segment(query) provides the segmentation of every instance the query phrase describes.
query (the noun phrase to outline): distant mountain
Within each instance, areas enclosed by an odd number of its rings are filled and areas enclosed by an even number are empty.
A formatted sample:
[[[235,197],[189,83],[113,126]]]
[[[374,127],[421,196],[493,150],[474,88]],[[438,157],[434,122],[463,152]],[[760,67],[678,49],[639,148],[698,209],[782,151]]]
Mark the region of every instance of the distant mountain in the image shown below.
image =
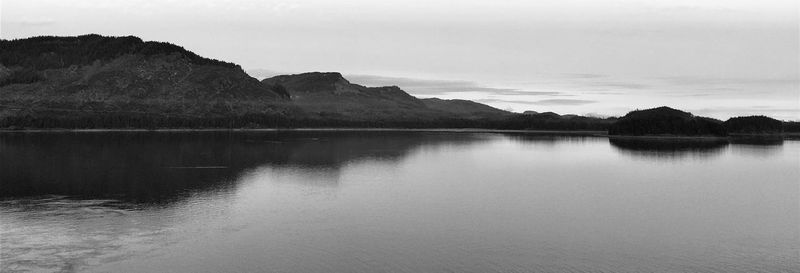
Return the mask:
[[[491,118],[510,113],[483,104],[461,100],[419,99],[405,92],[397,86],[369,87],[351,83],[338,72],[313,72],[300,74],[276,76],[262,80],[263,84],[276,92],[287,92],[293,103],[311,115],[321,118],[342,119],[360,121],[401,121],[447,119],[464,119]]]
[[[447,100],[436,98],[427,98],[422,100],[423,102],[428,108],[444,112],[451,113],[460,117],[467,118],[477,118],[509,116],[512,113],[483,104],[467,100],[452,99]]]
[[[350,83],[339,73],[311,73],[277,76],[260,81],[248,75],[236,64],[202,57],[177,45],[158,42],[147,42],[135,37],[109,37],[97,35],[85,35],[74,37],[55,37],[47,36],[13,40],[0,40],[0,128],[111,128],[284,127],[487,127],[499,118],[510,113],[474,102],[459,100],[417,99],[396,86],[370,87]]]
[[[670,135],[693,136],[711,135],[720,136],[728,135],[721,121],[704,117],[698,117],[686,112],[667,107],[659,107],[650,109],[633,111],[620,118],[610,126],[608,131],[610,135],[631,135],[635,136],[656,135]]]
[[[358,99],[365,98],[394,101],[398,103],[418,106],[423,105],[418,99],[401,90],[397,86],[377,87],[367,87],[351,83],[347,80],[338,72],[312,72],[292,75],[280,75],[262,80],[262,83],[270,87],[276,87],[281,86],[289,93],[294,101],[301,102],[316,102],[321,98],[337,100]]]
[[[550,130],[570,130],[593,131],[605,131],[612,123],[616,121],[616,118],[602,118],[588,117],[573,115],[562,115],[552,112],[539,113],[534,111],[526,111],[521,114],[516,114],[505,119],[503,123],[510,129]]]
[[[558,119],[562,118],[562,116],[556,113],[552,112],[541,112],[543,113],[529,114],[529,116],[533,116],[538,118],[549,119]]]
[[[776,133],[778,121],[763,117],[733,118],[724,125],[718,120],[694,116],[689,113],[665,107],[632,112],[621,118],[600,118],[531,111],[515,114],[469,100],[418,99],[396,86],[370,87],[352,83],[336,72],[317,72],[276,76],[260,81],[250,76],[236,64],[202,57],[177,45],[159,42],[148,42],[135,37],[109,37],[97,35],[85,35],[74,37],[57,37],[47,36],[13,40],[0,40],[0,128],[264,128],[287,127],[382,127],[405,128],[470,128],[560,130],[608,130],[612,134],[640,135],[661,134],[698,135],[724,135],[726,126],[732,132]],[[800,122],[787,122],[782,124],[785,131],[800,131]]]
[[[86,35],[74,37],[38,37],[16,40],[0,40],[0,118],[12,116],[74,116],[103,114],[172,117],[205,117],[239,115],[249,113],[265,113],[277,111],[272,105],[287,102],[288,97],[263,86],[259,81],[247,75],[238,65],[201,57],[174,44],[155,42],[147,42],[135,37],[106,37],[98,35]]]

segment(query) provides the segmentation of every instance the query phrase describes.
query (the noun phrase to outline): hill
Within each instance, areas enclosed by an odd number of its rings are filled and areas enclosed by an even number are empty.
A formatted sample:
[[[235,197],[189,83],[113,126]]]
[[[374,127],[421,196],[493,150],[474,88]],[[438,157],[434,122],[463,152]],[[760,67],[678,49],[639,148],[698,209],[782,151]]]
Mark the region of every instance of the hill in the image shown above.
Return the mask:
[[[800,122],[796,121],[787,121],[783,122],[783,128],[784,132],[791,133],[800,133]]]
[[[423,103],[429,108],[444,112],[451,113],[463,118],[476,118],[497,117],[508,116],[512,113],[483,104],[467,100],[453,99],[448,100],[436,98],[428,98],[422,99]]]
[[[74,37],[38,37],[16,40],[0,40],[0,120],[6,125],[30,127],[123,127],[162,123],[168,127],[170,123],[248,115],[280,115],[287,110],[280,106],[289,100],[285,95],[265,87],[257,80],[247,75],[238,65],[201,57],[176,45],[158,42],[147,42],[135,37],[108,37],[97,35],[86,35]]]
[[[276,76],[262,80],[263,84],[276,92],[286,92],[294,104],[316,119],[361,122],[373,122],[376,126],[385,123],[407,123],[411,122],[428,123],[444,123],[448,120],[494,118],[510,113],[479,103],[461,100],[419,99],[405,92],[397,86],[369,87],[351,83],[338,72],[311,72],[301,74]]]
[[[609,135],[631,135],[635,136],[654,135],[702,136],[704,135],[723,136],[727,135],[725,128],[720,121],[714,119],[703,117],[698,117],[686,112],[667,107],[660,107],[650,109],[633,111],[620,118],[608,128]]]
[[[502,121],[504,128],[511,129],[536,130],[568,130],[591,131],[605,131],[617,119],[613,118],[600,118],[571,115],[561,115],[551,112],[538,113],[533,111],[525,111],[524,113],[511,116]]]
[[[0,40],[0,128],[264,128],[287,127],[384,127],[407,128],[470,128],[560,130],[609,130],[609,134],[640,135],[724,135],[726,129],[738,133],[779,133],[777,121],[764,117],[733,118],[725,123],[666,107],[631,112],[623,118],[600,118],[532,111],[516,114],[468,100],[418,99],[396,86],[370,87],[352,83],[336,72],[315,72],[271,77],[260,81],[251,77],[235,64],[203,57],[174,44],[146,41],[136,37],[109,37],[97,35],[85,35],[73,37],[44,36],[13,40]],[[788,131],[800,131],[798,122],[785,122],[782,129]]]
[[[724,122],[723,124],[728,133],[745,134],[779,134],[784,132],[784,122],[764,116],[747,116],[745,117],[737,117],[731,118]]]

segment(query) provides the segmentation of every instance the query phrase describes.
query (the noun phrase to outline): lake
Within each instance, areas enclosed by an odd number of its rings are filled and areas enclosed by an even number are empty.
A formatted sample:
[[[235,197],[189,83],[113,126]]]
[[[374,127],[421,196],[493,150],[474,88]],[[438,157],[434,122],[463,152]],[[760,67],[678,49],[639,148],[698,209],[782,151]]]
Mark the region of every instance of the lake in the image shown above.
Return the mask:
[[[374,131],[270,131],[262,132],[150,132],[0,133],[0,270],[4,272],[794,272],[800,271],[800,141],[656,142],[613,140],[604,137],[511,133],[481,133]]]

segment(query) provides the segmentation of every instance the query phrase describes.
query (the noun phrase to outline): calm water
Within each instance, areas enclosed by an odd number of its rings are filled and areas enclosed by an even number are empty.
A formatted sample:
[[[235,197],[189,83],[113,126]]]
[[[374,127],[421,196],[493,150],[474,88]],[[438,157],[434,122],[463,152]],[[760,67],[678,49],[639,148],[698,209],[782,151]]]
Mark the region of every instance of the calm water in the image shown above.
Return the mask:
[[[800,141],[717,143],[657,143],[614,141],[604,138],[513,134],[392,132],[301,132],[205,133],[0,133],[0,261],[2,272],[93,272],[800,272]]]

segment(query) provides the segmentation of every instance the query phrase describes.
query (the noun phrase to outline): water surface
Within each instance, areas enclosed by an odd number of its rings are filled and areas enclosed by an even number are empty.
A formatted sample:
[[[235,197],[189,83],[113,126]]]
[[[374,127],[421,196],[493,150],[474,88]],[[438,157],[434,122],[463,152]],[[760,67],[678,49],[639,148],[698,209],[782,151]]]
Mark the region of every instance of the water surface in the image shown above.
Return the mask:
[[[800,272],[800,142],[790,141],[685,144],[612,141],[606,138],[523,134],[405,132],[248,132],[118,133],[0,133],[0,271],[8,272],[536,272]]]

